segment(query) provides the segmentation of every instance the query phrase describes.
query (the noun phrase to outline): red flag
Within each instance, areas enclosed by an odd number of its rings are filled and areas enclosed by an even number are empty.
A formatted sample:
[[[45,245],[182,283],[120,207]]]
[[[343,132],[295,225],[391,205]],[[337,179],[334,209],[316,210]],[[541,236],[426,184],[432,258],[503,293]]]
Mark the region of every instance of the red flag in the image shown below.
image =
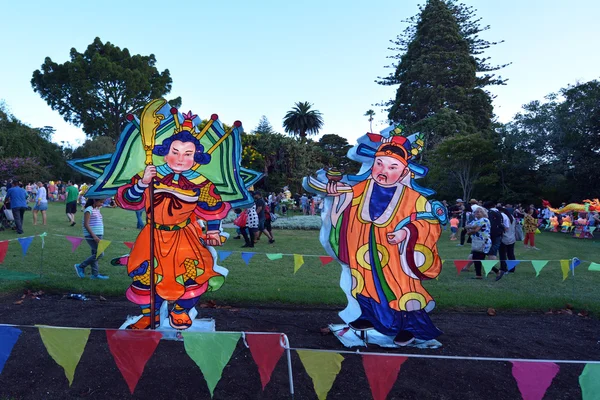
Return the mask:
[[[396,380],[402,364],[407,360],[407,357],[397,356],[372,355],[364,354],[362,356],[363,365],[372,393],[374,400],[385,400]]]
[[[2,264],[3,263],[8,250],[9,241],[0,241],[0,264]]]
[[[333,261],[333,258],[329,256],[319,256],[320,260],[321,260],[322,266],[324,266]]]
[[[121,372],[132,394],[143,372],[145,365],[154,352],[162,336],[160,332],[152,331],[118,330],[107,330],[106,332],[109,348],[117,366]]]
[[[454,263],[457,270],[457,275],[460,275],[460,273],[464,267],[465,267],[472,261],[466,260],[454,260]]]
[[[523,400],[541,400],[544,396],[553,379],[558,373],[560,368],[557,364],[549,362],[527,362],[513,361],[512,374],[516,381],[522,396]]]
[[[272,373],[284,350],[281,344],[281,334],[277,333],[269,334],[258,334],[246,333],[245,338],[253,358],[258,367],[263,390],[270,380]]]
[[[131,250],[133,248],[134,242],[124,242],[124,246],[125,245]]]

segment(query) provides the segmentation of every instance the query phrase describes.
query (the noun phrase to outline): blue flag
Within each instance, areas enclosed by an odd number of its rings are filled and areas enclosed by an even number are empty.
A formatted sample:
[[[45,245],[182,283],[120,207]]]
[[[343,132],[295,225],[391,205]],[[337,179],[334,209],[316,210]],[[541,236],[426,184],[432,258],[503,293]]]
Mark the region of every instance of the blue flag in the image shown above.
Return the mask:
[[[243,252],[242,251],[241,256],[243,260],[246,264],[247,265],[249,265],[249,263],[252,258],[255,254],[256,253],[250,252]]]
[[[232,253],[231,251],[218,251],[219,260],[222,261],[223,261],[229,257]]]
[[[571,261],[570,269],[572,270],[579,265],[580,265],[581,261],[576,257],[574,257]]]
[[[507,260],[505,261],[507,266],[508,271],[512,271],[520,262],[519,260]]]
[[[0,326],[0,374],[3,369],[5,364],[11,353],[13,348],[19,337],[21,333],[21,330],[17,328],[5,326]]]
[[[32,236],[30,237],[18,238],[18,240],[22,248],[23,257],[24,256],[25,256],[31,243],[32,243],[34,237]]]

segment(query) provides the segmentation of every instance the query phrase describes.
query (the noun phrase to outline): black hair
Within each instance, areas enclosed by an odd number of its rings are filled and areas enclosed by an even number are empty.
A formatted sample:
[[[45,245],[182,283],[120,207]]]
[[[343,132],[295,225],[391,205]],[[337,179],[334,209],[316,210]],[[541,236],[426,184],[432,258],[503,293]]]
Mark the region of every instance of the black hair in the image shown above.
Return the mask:
[[[499,207],[498,210],[502,213],[506,215],[508,217],[511,224],[514,220],[513,216],[509,213],[507,209],[503,207]]]
[[[175,141],[188,142],[192,142],[195,146],[196,150],[194,154],[194,161],[199,164],[204,165],[209,163],[211,159],[210,155],[204,152],[204,146],[200,144],[199,140],[188,131],[182,131],[178,133],[171,136],[163,141],[161,145],[156,146],[153,150],[153,154],[160,156],[164,156],[168,154],[170,149],[171,144]]]
[[[483,205],[483,207],[489,210],[490,209],[495,207],[497,203],[492,201],[486,201]]]
[[[242,210],[241,208],[235,208],[234,211],[234,213],[239,214],[241,214]]]
[[[395,154],[400,156],[401,157],[406,160],[408,155],[408,153],[404,147],[402,147],[394,145],[384,145],[377,151],[380,152],[384,152],[388,151]]]
[[[85,205],[84,207],[86,208],[90,206],[94,206],[93,205],[96,199],[90,198],[89,197],[86,201]]]

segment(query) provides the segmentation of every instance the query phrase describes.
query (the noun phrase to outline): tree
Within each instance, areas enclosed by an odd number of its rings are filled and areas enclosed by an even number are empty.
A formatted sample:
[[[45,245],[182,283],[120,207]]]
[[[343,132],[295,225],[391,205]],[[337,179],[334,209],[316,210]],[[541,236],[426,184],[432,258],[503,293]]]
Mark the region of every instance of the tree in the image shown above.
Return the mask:
[[[116,146],[114,141],[109,137],[99,136],[91,139],[87,139],[81,146],[73,150],[72,157],[74,159],[81,159],[112,153],[115,151]]]
[[[308,102],[297,102],[293,108],[287,112],[283,120],[283,126],[286,133],[290,133],[299,137],[303,141],[305,140],[307,135],[316,135],[322,127],[324,123],[322,118],[322,114],[317,110],[311,109],[312,104]]]
[[[360,168],[361,164],[351,160],[347,156],[348,150],[352,147],[345,138],[334,134],[327,134],[322,136],[317,144],[323,151],[322,163],[329,167],[334,167],[344,171],[346,173],[352,174],[357,172]]]
[[[371,109],[370,109],[363,115],[369,117],[368,120],[370,124],[370,132],[372,132],[372,122],[374,118],[375,112]]]
[[[108,136],[116,140],[119,136],[126,121],[127,113],[138,114],[150,100],[162,97],[171,91],[172,80],[168,69],[161,72],[157,69],[155,56],[131,55],[127,48],[122,49],[108,42],[103,43],[100,38],[96,38],[82,54],[73,47],[70,52],[70,60],[60,65],[47,56],[40,70],[34,71],[31,83],[33,90],[39,94],[53,110],[58,111],[66,121],[82,128],[88,136]],[[181,98],[168,101],[173,107],[180,107]]]
[[[419,131],[425,135],[427,148],[431,149],[446,137],[458,134],[492,134],[492,119],[493,111],[490,95],[482,87],[494,84],[503,84],[505,81],[489,73],[504,66],[491,66],[487,63],[488,59],[479,57],[485,49],[494,44],[480,39],[476,34],[490,27],[480,28],[479,19],[473,20],[474,10],[450,0],[428,0],[425,6],[420,8],[419,15],[409,19],[410,26],[393,43],[397,46],[390,49],[399,53],[391,57],[398,62],[393,64],[394,72],[387,77],[379,79],[378,83],[385,85],[398,85],[395,98],[383,104],[388,109],[388,117],[391,121],[405,125],[409,133]],[[452,129],[444,128],[449,123]],[[484,72],[478,78],[477,72]]]
[[[263,115],[260,120],[258,125],[257,126],[252,132],[254,134],[271,134],[275,133],[270,123],[267,118]]]

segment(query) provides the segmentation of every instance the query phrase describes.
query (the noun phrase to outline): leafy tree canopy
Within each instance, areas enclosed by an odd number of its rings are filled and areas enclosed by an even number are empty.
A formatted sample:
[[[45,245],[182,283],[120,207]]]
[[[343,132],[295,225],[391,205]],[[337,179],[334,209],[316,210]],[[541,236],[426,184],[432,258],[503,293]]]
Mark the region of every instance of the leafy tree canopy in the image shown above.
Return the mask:
[[[297,102],[293,108],[287,112],[283,120],[283,125],[285,132],[297,136],[303,141],[307,135],[317,135],[324,123],[321,113],[317,110],[312,109],[312,104],[308,102]]]
[[[169,70],[159,71],[156,67],[156,56],[131,55],[127,48],[122,49],[109,42],[103,43],[100,38],[96,38],[82,54],[73,47],[70,52],[70,60],[60,65],[47,56],[40,70],[34,71],[31,83],[33,90],[39,94],[53,110],[58,111],[66,121],[82,128],[88,136],[107,136],[117,140],[125,123],[125,116],[129,113],[138,114],[150,100],[162,97],[170,92],[172,84]],[[179,107],[182,99],[178,98],[168,101],[172,106]]]

